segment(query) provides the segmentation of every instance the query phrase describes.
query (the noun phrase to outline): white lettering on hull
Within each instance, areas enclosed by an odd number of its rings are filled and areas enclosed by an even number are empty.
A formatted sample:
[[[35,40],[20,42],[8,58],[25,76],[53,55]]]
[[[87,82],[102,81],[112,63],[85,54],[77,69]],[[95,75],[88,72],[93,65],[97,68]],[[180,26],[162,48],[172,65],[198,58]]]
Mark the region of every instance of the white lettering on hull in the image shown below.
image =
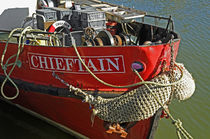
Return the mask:
[[[35,53],[28,53],[28,56],[30,69],[36,70],[49,71],[59,71],[71,73],[84,74],[88,74],[88,73],[77,56],[70,56],[54,55],[50,55]],[[122,55],[113,55],[109,56],[82,56],[82,59],[92,72],[99,74],[102,73],[125,73],[125,70],[124,59]]]

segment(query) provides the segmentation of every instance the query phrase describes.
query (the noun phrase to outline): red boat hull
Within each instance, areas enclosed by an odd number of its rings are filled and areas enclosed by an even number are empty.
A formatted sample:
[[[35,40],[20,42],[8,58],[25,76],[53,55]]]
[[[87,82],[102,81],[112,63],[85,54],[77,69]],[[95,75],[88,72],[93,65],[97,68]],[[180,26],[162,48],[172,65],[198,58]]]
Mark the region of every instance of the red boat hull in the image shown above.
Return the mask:
[[[10,77],[15,80],[20,90],[20,94],[13,102],[22,106],[54,121],[91,138],[120,138],[120,135],[114,133],[112,134],[107,134],[104,126],[104,122],[96,117],[93,126],[90,119],[92,112],[87,103],[83,103],[81,99],[59,96],[59,89],[64,89],[68,90],[66,85],[55,79],[52,75],[54,71],[65,81],[84,90],[111,91],[110,93],[121,91],[126,91],[133,88],[113,88],[105,85],[99,82],[92,77],[79,62],[76,53],[72,47],[60,47],[28,46],[26,45],[20,55],[19,59],[21,62],[21,68],[16,67]],[[87,65],[91,70],[96,75],[101,79],[111,84],[122,86],[123,85],[133,84],[139,82],[139,79],[132,70],[131,65],[135,62],[139,62],[143,64],[143,69],[140,73],[144,80],[148,80],[159,74],[162,69],[169,67],[171,58],[171,48],[170,44],[160,44],[162,45],[146,46],[103,47],[78,47],[79,52]],[[151,118],[137,122],[133,127],[129,129],[127,138],[135,138],[142,139],[149,138],[155,116],[151,117]],[[5,61],[12,55],[17,53],[17,44],[9,44],[5,57]],[[5,91],[7,96],[13,96],[16,91],[12,86],[6,86]],[[174,51],[173,55],[175,60],[178,50],[180,41],[179,39],[174,42]],[[5,43],[0,42],[0,55],[2,55],[5,47]],[[0,69],[0,77],[5,78],[4,73],[2,69]],[[51,92],[50,88],[54,88],[55,93]],[[13,58],[10,62],[14,62]],[[46,89],[42,89],[43,86]],[[32,86],[33,89],[29,88]]]
[[[162,45],[146,46],[135,46],[113,47],[78,47],[78,51],[79,51],[86,64],[95,75],[104,81],[115,85],[122,86],[136,83],[141,81],[139,79],[133,71],[131,67],[134,62],[139,62],[142,64],[143,68],[140,73],[144,80],[148,80],[154,77],[162,70],[163,66],[169,67],[170,63],[171,55],[171,48],[170,44],[160,44]],[[120,89],[107,86],[101,83],[95,79],[88,73],[80,62],[75,52],[74,48],[70,47],[59,47],[29,46],[25,45],[23,51],[18,59],[22,62],[21,68],[16,67],[11,76],[13,78],[32,83],[42,85],[57,87],[62,88],[66,88],[66,86],[52,76],[52,72],[58,73],[60,77],[69,83],[85,90],[113,91],[126,91],[130,88],[126,88]],[[17,53],[17,44],[9,44],[5,58],[8,59],[12,55]],[[176,57],[180,40],[176,40],[173,45],[174,45],[174,60]],[[0,54],[1,56],[5,47],[5,43],[0,43]],[[4,75],[2,70],[0,70],[0,74]],[[10,62],[13,63],[12,59]]]
[[[114,133],[110,134],[107,134],[104,125],[104,121],[100,120],[99,118],[95,117],[93,127],[91,121],[91,116],[92,112],[87,103],[83,103],[82,100],[81,100],[75,98],[71,98],[61,97],[44,94],[22,90],[20,90],[20,94],[17,99],[13,100],[12,102],[20,105],[39,114],[67,127],[81,134],[90,138],[96,139],[99,138],[110,139],[115,138],[113,139],[121,138],[119,134]],[[158,122],[158,120],[154,121],[154,116],[151,118],[137,122],[135,125],[128,130],[128,134],[127,139],[134,139],[132,138],[144,139],[148,138],[154,134],[155,133],[151,133],[152,125],[153,127],[154,122]],[[15,89],[15,88],[8,86],[5,89],[7,95],[10,96],[14,95]]]

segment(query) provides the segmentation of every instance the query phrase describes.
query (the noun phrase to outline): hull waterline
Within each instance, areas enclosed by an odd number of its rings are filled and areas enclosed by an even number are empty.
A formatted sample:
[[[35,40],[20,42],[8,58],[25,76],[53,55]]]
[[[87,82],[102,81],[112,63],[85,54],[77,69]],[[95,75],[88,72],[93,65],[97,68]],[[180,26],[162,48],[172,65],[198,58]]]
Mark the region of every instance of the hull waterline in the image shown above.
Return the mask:
[[[95,138],[114,139],[123,138],[132,139],[136,138],[141,139],[150,139],[154,138],[154,134],[161,116],[161,114],[164,118],[164,111],[168,112],[168,106],[172,98],[172,94],[179,100],[183,100],[188,98],[193,94],[195,87],[192,77],[182,64],[175,63],[178,52],[180,41],[180,37],[174,30],[174,24],[172,18],[149,15],[146,12],[104,2],[93,0],[58,1],[44,0],[40,0],[36,2],[36,10],[31,17],[26,16],[32,8],[28,5],[29,11],[23,8],[16,14],[21,16],[20,23],[21,28],[17,28],[10,33],[8,41],[0,40],[0,53],[1,63],[0,74],[1,100],[12,104],[25,111],[69,132],[79,138]],[[161,27],[155,23],[154,24],[146,23],[148,17],[150,18],[167,21],[166,26]],[[0,30],[8,33],[10,29],[4,28]],[[4,24],[9,28],[11,25]],[[10,20],[4,20],[5,23]]]
[[[44,117],[45,122],[46,118],[54,121],[53,123],[48,120],[47,121],[55,126],[64,125],[59,127],[68,130],[64,130],[76,137],[95,138],[114,139],[121,138],[120,135],[115,133],[111,134],[106,133],[107,128],[105,123],[96,116],[93,123],[91,123],[91,118],[92,112],[90,108],[89,104],[81,102],[82,100],[74,98],[70,98],[54,96],[36,92],[27,91],[20,89],[21,93],[18,98],[12,101],[13,103],[23,107],[26,112],[31,112],[29,111],[36,112],[31,114],[34,116],[41,115],[41,120]],[[159,112],[149,119],[143,120],[133,124],[128,130],[129,133],[127,137],[129,139],[137,138],[141,139],[152,138],[157,127],[158,122],[160,117],[160,112]],[[14,95],[15,88],[8,86],[5,88],[7,96]]]

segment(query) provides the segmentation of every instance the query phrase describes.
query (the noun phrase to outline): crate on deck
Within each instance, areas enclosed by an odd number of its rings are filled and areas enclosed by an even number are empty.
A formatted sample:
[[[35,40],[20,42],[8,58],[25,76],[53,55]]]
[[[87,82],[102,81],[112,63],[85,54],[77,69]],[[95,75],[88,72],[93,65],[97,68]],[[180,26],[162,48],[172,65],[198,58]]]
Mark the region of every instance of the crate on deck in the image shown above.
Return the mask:
[[[72,10],[72,15],[70,19],[70,23],[74,31],[75,30],[82,30],[81,21],[80,22],[81,12],[83,10]]]
[[[90,27],[94,29],[95,30],[102,30],[106,28],[106,17],[104,12],[102,11],[93,10],[89,11],[82,11],[81,14],[81,22],[82,28],[85,28]]]
[[[92,11],[81,11],[81,21],[95,21],[102,20],[106,20],[106,17],[104,12],[102,11],[90,10]]]
[[[97,21],[88,21],[90,22],[86,21],[82,21],[81,24],[82,22],[82,27],[85,28],[90,27],[96,30],[103,29],[107,28],[106,27],[106,20],[99,20]]]
[[[70,21],[71,27],[72,25],[73,30],[78,30],[76,31],[81,30],[79,31],[83,30],[84,27],[82,26],[82,22],[87,20],[85,19],[89,17],[85,16],[87,15],[86,13],[90,12],[95,13],[97,12],[95,8],[88,6],[81,6],[83,7],[78,6],[77,8],[76,6],[74,10],[72,10],[72,15]],[[90,17],[93,18],[95,17]]]
[[[70,18],[72,15],[72,10],[70,9],[64,8],[52,7],[49,9],[56,11],[57,16],[57,20],[66,20],[64,21],[70,20]]]
[[[37,23],[37,27],[40,29],[44,30],[46,29],[46,25],[44,24],[48,23],[52,23],[56,21],[57,19],[56,11],[49,9],[40,9],[36,10],[37,17],[36,15]]]

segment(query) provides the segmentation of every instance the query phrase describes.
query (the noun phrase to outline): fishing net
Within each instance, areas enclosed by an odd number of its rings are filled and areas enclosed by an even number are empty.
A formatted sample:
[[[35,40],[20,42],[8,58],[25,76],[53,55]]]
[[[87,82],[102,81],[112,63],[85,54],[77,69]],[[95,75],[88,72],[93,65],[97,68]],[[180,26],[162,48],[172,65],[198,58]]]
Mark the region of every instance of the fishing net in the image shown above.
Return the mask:
[[[141,86],[118,97],[112,98],[103,98],[99,96],[95,98],[89,96],[88,102],[94,106],[95,115],[96,115],[101,119],[105,121],[112,122],[123,123],[127,122],[138,121],[146,119],[154,115],[159,108],[161,107],[158,102],[154,98],[151,93],[153,93],[159,100],[162,104],[166,104],[170,97],[171,93],[173,93],[175,98],[182,100],[189,98],[193,93],[195,89],[195,84],[193,79],[189,72],[183,67],[185,66],[179,63],[179,67],[182,69],[183,75],[181,79],[177,84],[170,86],[161,86],[153,84],[148,84],[151,91],[144,85]],[[164,84],[170,84],[171,79],[170,72],[165,72],[150,80],[153,82]],[[181,76],[181,72],[176,67],[173,72],[173,81],[179,80]]]

